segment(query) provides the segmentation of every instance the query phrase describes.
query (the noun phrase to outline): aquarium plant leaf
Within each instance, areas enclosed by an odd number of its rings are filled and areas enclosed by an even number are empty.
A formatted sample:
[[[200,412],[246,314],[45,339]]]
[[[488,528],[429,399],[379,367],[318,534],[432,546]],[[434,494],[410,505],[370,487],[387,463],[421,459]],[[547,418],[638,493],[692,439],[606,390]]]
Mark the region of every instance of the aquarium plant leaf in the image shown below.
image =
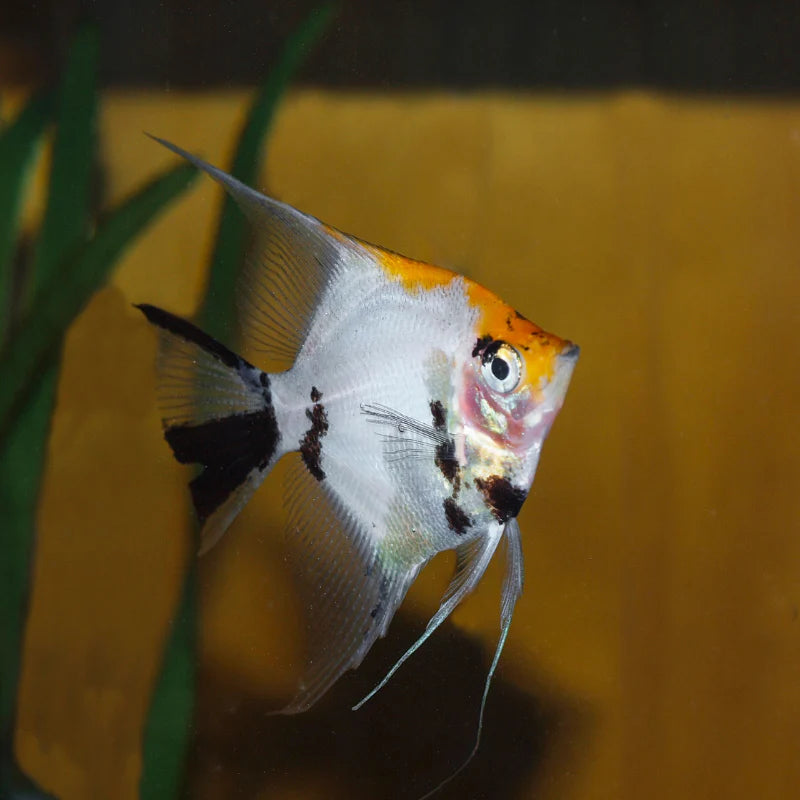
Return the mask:
[[[194,704],[196,634],[196,605],[197,575],[195,567],[190,567],[184,581],[177,611],[171,629],[160,672],[155,685],[143,738],[142,769],[139,795],[142,800],[172,799],[179,796],[189,741]]]
[[[79,254],[71,268],[60,271],[42,290],[29,315],[9,345],[0,365],[0,399],[13,414],[6,419],[6,428],[0,428],[0,506],[3,510],[3,523],[0,527],[0,743],[6,757],[10,752],[25,607],[31,564],[35,514],[58,372],[59,345],[67,326],[106,276],[122,251],[161,210],[193,181],[195,174],[189,166],[180,166],[159,177],[115,211]]]
[[[333,14],[335,5],[327,4],[313,10],[287,40],[278,62],[256,95],[240,134],[230,171],[233,176],[248,185],[256,185],[258,177],[263,143],[269,132],[277,107],[291,80],[307,54],[321,37]],[[229,336],[235,317],[235,287],[246,244],[246,221],[231,197],[225,193],[215,243],[212,253],[206,297],[199,318],[199,324],[213,336],[223,339]]]
[[[113,211],[81,249],[68,259],[68,266],[59,269],[36,293],[30,310],[0,356],[0,442],[29,395],[32,388],[49,358],[53,356],[67,328],[95,291],[104,282],[116,260],[125,248],[168,203],[185,190],[195,177],[195,170],[187,165],[180,165],[159,176]]]
[[[2,412],[0,418],[0,494],[3,501],[4,517],[0,532],[0,560],[13,579],[0,581],[0,606],[5,614],[0,642],[0,684],[3,688],[0,709],[0,760],[4,761],[3,776],[14,776],[12,747],[18,678],[34,542],[36,503],[44,465],[44,457],[57,380],[55,359],[48,370],[43,363],[37,365],[39,384],[29,386],[27,401],[18,408],[23,415],[18,426],[4,428]],[[94,32],[88,29],[79,33],[72,45],[57,96],[57,126],[50,171],[46,209],[34,256],[35,267],[22,288],[30,295],[37,291],[46,275],[55,272],[54,266],[82,236],[89,219],[88,195],[94,145],[97,44]],[[4,344],[0,356],[12,369],[0,372],[0,391],[12,402],[21,386],[20,375],[13,373],[16,332]],[[0,785],[0,792],[10,793],[13,787]],[[29,317],[29,325],[36,325],[35,319]]]
[[[0,797],[47,797],[29,786],[22,792],[25,781],[12,759],[12,748],[17,691],[28,588],[32,569],[32,546],[38,496],[43,470],[53,402],[58,374],[56,365],[52,364],[45,372],[18,420],[0,447],[0,507],[2,511],[2,525],[0,529]]]
[[[93,237],[86,239],[90,221],[90,196],[95,143],[97,39],[93,28],[80,31],[71,49],[57,99],[45,94],[34,98],[16,120],[0,134],[1,193],[3,268],[10,261],[25,169],[53,106],[57,106],[58,114],[44,218],[37,238],[32,274],[27,275],[28,306],[22,311],[21,322],[0,348],[0,558],[0,797],[47,798],[13,763],[13,741],[21,652],[35,538],[36,512],[57,381],[61,341],[68,325],[107,275],[122,250],[160,210],[195,178],[192,170],[184,166],[163,175],[112,213]]]
[[[54,104],[54,92],[46,91],[33,96],[14,120],[0,132],[0,347],[7,331],[11,312],[12,287],[15,249],[18,231],[18,223],[27,181],[44,130],[51,118]]]
[[[40,477],[44,466],[45,446],[49,426],[51,399],[56,382],[56,369],[52,367],[43,375],[39,385],[20,415],[18,422],[0,446],[0,507],[2,511],[2,525],[0,529],[0,741],[10,749],[18,681],[19,655],[24,623],[24,606],[30,574],[31,541]]]
[[[45,460],[46,446],[58,372],[59,345],[68,324],[104,279],[122,251],[159,212],[195,179],[194,169],[183,165],[160,176],[118,208],[85,246],[71,267],[45,287],[0,365],[0,393],[17,413],[9,419],[5,436],[0,436],[0,506],[3,510],[3,523],[0,527],[0,746],[0,761],[6,760],[5,772],[9,770],[7,758],[10,753],[24,616],[31,567],[33,535],[38,494]],[[29,380],[17,390],[26,400],[15,406],[13,394],[5,391],[8,384],[18,381],[20,365]],[[37,363],[36,369],[26,369],[25,358],[20,363],[19,354],[29,354]],[[0,797],[5,788],[0,782]]]
[[[196,562],[190,559],[179,607],[165,646],[162,670],[155,687],[144,736],[142,775],[140,781],[140,797],[144,800],[170,800],[177,795],[187,751],[194,701],[194,657],[196,618]],[[319,39],[333,14],[335,5],[329,4],[314,10],[290,37],[277,64],[255,97],[237,143],[231,174],[249,185],[256,183],[263,145],[279,102],[306,53]],[[234,327],[235,310],[234,295],[236,282],[246,247],[246,229],[244,219],[232,200],[225,195],[210,265],[208,286],[200,314],[200,323],[213,335],[225,339]]]
[[[45,281],[49,281],[58,267],[63,266],[65,256],[79,245],[85,236],[89,221],[89,205],[96,140],[95,126],[97,101],[96,84],[98,46],[96,30],[88,26],[79,31],[70,50],[58,97],[58,126],[53,148],[48,195],[41,231],[35,246],[31,289],[35,292]]]

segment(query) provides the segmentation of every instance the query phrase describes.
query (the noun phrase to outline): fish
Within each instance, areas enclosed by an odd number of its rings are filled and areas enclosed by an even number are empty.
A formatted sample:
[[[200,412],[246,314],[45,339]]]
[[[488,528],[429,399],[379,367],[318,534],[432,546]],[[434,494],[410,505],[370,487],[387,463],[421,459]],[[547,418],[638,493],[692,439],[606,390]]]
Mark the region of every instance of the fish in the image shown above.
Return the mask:
[[[518,517],[533,482],[544,441],[563,403],[580,347],[539,327],[483,286],[451,270],[408,258],[344,233],[276,199],[264,195],[172,143],[156,140],[217,181],[233,197],[249,223],[253,239],[238,288],[244,338],[259,357],[280,367],[263,370],[187,320],[148,303],[137,306],[159,333],[158,373],[164,436],[177,461],[200,470],[188,485],[201,530],[201,553],[216,544],[280,459],[290,459],[284,495],[288,535],[301,560],[308,592],[308,661],[294,697],[276,713],[292,714],[308,710],[348,669],[355,669],[387,628],[421,569],[439,552],[455,550],[455,570],[440,605],[423,632],[374,689],[353,708],[358,709],[382,687],[478,584],[501,541],[505,541],[506,567],[500,610],[500,635],[485,682],[472,757],[478,748],[487,696],[523,586],[523,552]]]

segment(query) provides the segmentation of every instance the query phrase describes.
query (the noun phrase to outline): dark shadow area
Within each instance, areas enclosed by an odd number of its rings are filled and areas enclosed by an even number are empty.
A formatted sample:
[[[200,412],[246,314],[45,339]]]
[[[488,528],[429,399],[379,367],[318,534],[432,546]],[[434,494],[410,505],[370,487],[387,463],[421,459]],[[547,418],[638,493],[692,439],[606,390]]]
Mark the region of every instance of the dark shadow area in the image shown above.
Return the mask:
[[[400,613],[394,620],[388,638],[378,643],[359,669],[344,676],[313,710],[297,716],[269,716],[288,698],[275,698],[274,702],[249,696],[231,676],[208,669],[201,672],[195,730],[185,796],[194,800],[283,796],[289,787],[314,786],[332,800],[348,798],[414,800],[436,785],[462,761],[473,745],[480,695],[488,666],[486,647],[447,624],[427,642],[380,693],[357,713],[350,707],[372,688],[424,626],[421,621]],[[516,799],[530,782],[543,783],[549,769],[575,769],[574,760],[591,735],[594,717],[586,704],[543,686],[541,692],[530,696],[503,679],[502,661],[490,692],[480,750],[468,768],[436,796],[442,800]]]
[[[531,2],[464,0],[456,4],[433,0],[407,0],[401,3],[375,3],[368,0],[339,0],[337,18],[302,70],[300,81],[323,86],[379,89],[444,87],[462,89],[487,87],[563,89],[596,89],[633,86],[695,91],[787,93],[800,89],[800,4],[783,0],[603,0],[535,0]],[[76,23],[81,18],[96,19],[103,35],[102,75],[106,85],[206,88],[239,84],[252,85],[262,82],[289,34],[321,0],[242,0],[221,3],[216,0],[49,0],[4,0],[0,21],[0,37],[20,48],[19,68],[47,72],[57,69]]]

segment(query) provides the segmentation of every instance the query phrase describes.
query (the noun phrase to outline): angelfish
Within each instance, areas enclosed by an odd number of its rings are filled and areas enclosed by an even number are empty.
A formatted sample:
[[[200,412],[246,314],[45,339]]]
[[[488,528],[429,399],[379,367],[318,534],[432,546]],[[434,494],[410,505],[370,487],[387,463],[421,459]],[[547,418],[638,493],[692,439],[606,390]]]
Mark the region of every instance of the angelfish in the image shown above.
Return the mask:
[[[261,194],[178,147],[161,142],[218,181],[236,201],[252,227],[253,243],[240,287],[247,333],[255,346],[286,370],[266,373],[184,319],[150,305],[138,306],[160,333],[159,374],[165,438],[179,462],[201,466],[189,487],[202,529],[202,551],[216,543],[280,458],[293,457],[286,490],[289,532],[303,553],[313,613],[309,620],[310,659],[297,692],[282,713],[304,712],[347,670],[358,666],[377,638],[383,636],[408,589],[426,563],[441,550],[456,550],[455,572],[441,604],[422,635],[363,702],[371,697],[477,585],[501,540],[505,538],[507,565],[501,603],[501,634],[485,684],[478,725],[478,738],[488,691],[523,585],[523,556],[517,518],[534,478],[543,442],[562,404],[580,349],[571,342],[542,330],[482,286],[452,271],[413,260],[349,236],[281,202]]]

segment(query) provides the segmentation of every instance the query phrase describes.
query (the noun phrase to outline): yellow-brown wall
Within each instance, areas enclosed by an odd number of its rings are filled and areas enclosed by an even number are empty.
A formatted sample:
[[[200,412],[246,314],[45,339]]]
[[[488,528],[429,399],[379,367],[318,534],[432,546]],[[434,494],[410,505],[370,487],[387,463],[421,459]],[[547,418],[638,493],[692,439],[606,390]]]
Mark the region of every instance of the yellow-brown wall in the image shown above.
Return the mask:
[[[684,98],[635,93],[566,97],[554,95],[353,95],[304,91],[287,98],[270,141],[261,187],[344,230],[420,259],[458,268],[511,300],[527,317],[583,346],[581,360],[521,519],[528,579],[499,671],[503,681],[532,696],[563,698],[590,722],[557,741],[520,796],[543,798],[789,798],[800,786],[800,103],[724,98]],[[219,197],[207,180],[161,218],[125,257],[108,288],[98,293],[68,334],[41,508],[34,591],[26,640],[16,748],[24,769],[64,800],[135,797],[140,763],[139,736],[189,545],[184,478],[160,435],[153,380],[154,336],[131,303],[147,301],[189,316],[198,306]],[[274,480],[201,567],[201,661],[264,700],[290,693],[298,653],[291,592],[279,531],[280,480]],[[140,133],[148,130],[225,165],[247,96],[229,94],[108,94],[102,105],[102,149],[110,198],[118,198],[173,158]],[[500,570],[495,564],[475,598],[455,614],[455,624],[490,653],[497,631]],[[357,784],[342,790],[335,768],[275,781],[266,751],[263,784],[253,796],[326,798],[357,795]],[[437,562],[411,594],[408,607],[418,624],[435,608],[449,565]],[[211,768],[194,761],[196,795],[239,798],[235,772],[211,780]],[[419,712],[420,727],[473,724],[478,685],[456,721]],[[399,676],[413,701],[414,659]],[[468,777],[456,794],[470,797]],[[279,734],[285,718],[268,721]],[[499,732],[487,724],[484,743]]]

